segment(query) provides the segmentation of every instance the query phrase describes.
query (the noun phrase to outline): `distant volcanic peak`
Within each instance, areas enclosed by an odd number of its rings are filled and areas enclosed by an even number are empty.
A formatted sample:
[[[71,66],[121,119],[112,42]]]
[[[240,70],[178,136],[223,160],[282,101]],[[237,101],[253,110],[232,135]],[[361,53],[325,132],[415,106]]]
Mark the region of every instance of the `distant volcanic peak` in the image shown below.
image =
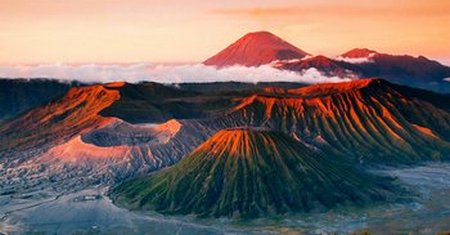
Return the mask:
[[[319,56],[310,57],[303,60],[301,60],[297,63],[302,63],[310,65],[312,67],[321,68],[325,69],[328,68],[332,69],[332,67],[339,66],[335,64],[337,63],[331,59],[327,57],[322,55],[317,55]]]
[[[261,30],[263,31],[258,31],[250,32],[243,36],[242,38],[264,38],[273,37],[278,39],[281,40],[280,38],[268,31],[267,31]]]
[[[268,43],[279,42],[284,43],[286,42],[277,36],[267,31],[254,31],[256,32],[251,32],[246,34],[241,38],[238,41],[244,42],[247,41],[257,40],[257,42],[270,42]]]
[[[257,32],[253,32],[247,34],[236,42],[237,43],[242,45],[251,46],[258,47],[256,48],[271,50],[269,49],[276,50],[274,49],[283,50],[287,49],[298,53],[300,56],[295,58],[301,58],[309,54],[299,49],[275,35],[269,32],[265,31],[261,31]],[[290,57],[285,59],[291,59]],[[278,59],[283,59],[282,57]],[[282,56],[284,55],[279,55]]]
[[[318,61],[328,62],[332,61],[331,59],[323,55],[318,55],[313,57],[307,58],[307,60],[311,60]]]
[[[372,63],[374,62],[373,58],[379,55],[376,51],[371,50],[364,48],[362,49],[354,49],[341,55],[336,57],[335,59],[336,61],[340,61],[352,64],[359,64]]]
[[[365,48],[355,48],[341,55],[341,57],[346,58],[369,58],[379,53],[375,51]]]
[[[236,65],[240,65],[249,67],[262,65],[271,63],[271,62],[279,60],[285,60],[300,59],[310,54],[299,49],[271,33],[264,31],[249,33],[244,36],[214,56],[203,62],[206,65],[213,65],[218,67],[222,67]]]

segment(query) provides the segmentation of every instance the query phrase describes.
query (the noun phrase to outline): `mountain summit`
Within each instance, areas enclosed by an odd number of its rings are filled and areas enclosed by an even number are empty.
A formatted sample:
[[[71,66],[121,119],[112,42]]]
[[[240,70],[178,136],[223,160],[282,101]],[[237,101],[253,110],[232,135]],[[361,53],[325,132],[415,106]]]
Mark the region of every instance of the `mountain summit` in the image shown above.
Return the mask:
[[[223,67],[235,65],[241,65],[249,67],[263,65],[278,60],[283,60],[300,59],[309,54],[301,50],[280,38],[269,32],[265,31],[258,32],[253,32],[247,34],[214,56],[204,61],[203,64],[208,65],[213,65],[219,67]]]
[[[202,216],[252,217],[299,212],[330,208],[340,204],[360,204],[371,201],[383,200],[390,193],[389,184],[364,173],[355,171],[336,162],[332,162],[284,133],[239,128],[221,130],[197,148],[188,156],[171,168],[141,179],[129,181],[116,188],[113,193],[119,203],[134,208],[152,209],[163,213],[176,214],[194,214]]]
[[[371,57],[379,53],[375,51],[365,48],[355,48],[341,55],[341,57],[346,58],[366,58]]]

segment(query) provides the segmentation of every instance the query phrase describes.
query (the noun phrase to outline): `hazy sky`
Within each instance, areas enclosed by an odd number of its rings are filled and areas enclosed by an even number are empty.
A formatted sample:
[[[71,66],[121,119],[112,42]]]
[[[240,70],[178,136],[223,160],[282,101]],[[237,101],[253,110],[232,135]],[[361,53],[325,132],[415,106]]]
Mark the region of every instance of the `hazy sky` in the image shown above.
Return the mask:
[[[356,47],[367,47],[385,53],[422,55],[450,63],[450,0],[363,0],[355,1],[333,0],[269,0],[265,1],[235,0],[206,1],[194,0],[0,0],[0,64],[30,63],[86,63],[90,62],[105,63],[130,62],[192,62],[201,61],[214,54],[249,31],[267,30],[274,33],[309,53],[333,56]]]

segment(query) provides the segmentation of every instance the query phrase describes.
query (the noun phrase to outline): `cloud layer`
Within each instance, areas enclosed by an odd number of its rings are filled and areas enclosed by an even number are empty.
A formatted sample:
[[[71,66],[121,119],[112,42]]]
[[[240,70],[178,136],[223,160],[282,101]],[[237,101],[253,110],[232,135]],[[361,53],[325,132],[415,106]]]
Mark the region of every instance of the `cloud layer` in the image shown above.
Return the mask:
[[[250,67],[235,66],[221,69],[200,64],[167,65],[161,64],[139,63],[137,64],[83,64],[79,65],[65,64],[18,65],[16,66],[0,66],[0,77],[7,78],[52,78],[64,80],[76,80],[84,82],[101,82],[124,81],[135,83],[141,81],[152,81],[164,83],[202,82],[229,81],[252,82],[250,83],[277,81],[312,83],[339,82],[349,80],[348,78],[334,77],[323,76],[317,69],[311,68],[300,73],[289,71],[284,71],[276,69],[270,66]]]
[[[340,56],[336,57],[335,60],[341,61],[354,64],[371,63],[375,62],[372,59],[372,58],[375,54],[374,55],[373,53],[369,55],[369,57],[351,58],[344,57]]]

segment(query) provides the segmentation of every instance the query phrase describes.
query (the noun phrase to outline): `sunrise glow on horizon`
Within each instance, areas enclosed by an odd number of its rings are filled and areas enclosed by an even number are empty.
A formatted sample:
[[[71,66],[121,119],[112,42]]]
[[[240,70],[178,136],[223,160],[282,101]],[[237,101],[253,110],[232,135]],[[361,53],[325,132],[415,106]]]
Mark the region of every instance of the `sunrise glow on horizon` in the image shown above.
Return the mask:
[[[181,1],[169,0],[163,1],[127,0],[67,0],[63,1],[49,0],[0,0],[0,64],[45,63],[122,63],[145,62],[199,62],[216,53],[248,32],[264,30],[271,32],[309,53],[335,56],[353,48],[364,47],[387,53],[398,54],[422,55],[450,65],[450,1],[442,0],[423,0],[395,1],[381,0],[376,2],[365,0],[355,2],[340,0],[324,1],[289,0],[249,1],[203,1],[199,0]]]

